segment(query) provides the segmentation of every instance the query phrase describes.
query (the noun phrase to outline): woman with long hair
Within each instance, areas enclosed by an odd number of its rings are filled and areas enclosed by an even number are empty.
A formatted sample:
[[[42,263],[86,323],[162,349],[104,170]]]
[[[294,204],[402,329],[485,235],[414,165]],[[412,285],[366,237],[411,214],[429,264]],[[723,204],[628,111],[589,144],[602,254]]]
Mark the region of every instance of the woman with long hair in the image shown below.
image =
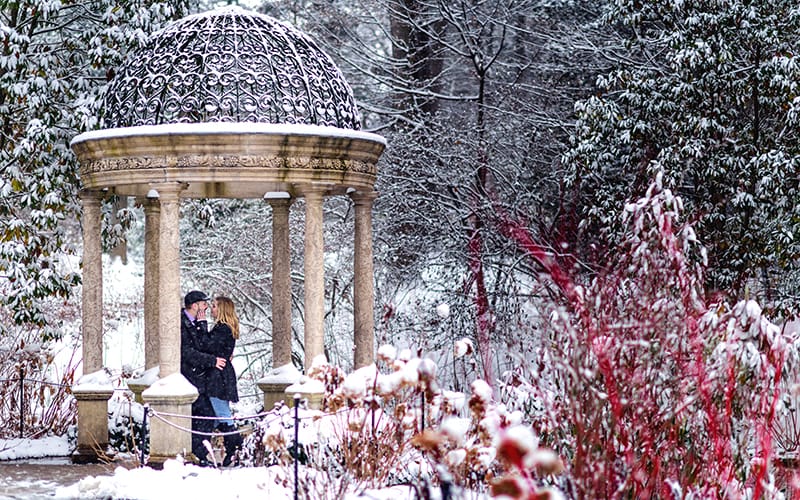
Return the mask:
[[[237,379],[232,363],[228,361],[222,370],[213,370],[208,374],[207,387],[206,391],[208,395],[216,416],[223,418],[217,421],[217,427],[224,435],[226,455],[221,465],[227,466],[236,461],[236,453],[241,447],[243,440],[234,424],[229,403],[238,401]],[[239,335],[239,322],[233,301],[229,297],[217,296],[211,304],[211,314],[216,322],[209,334],[207,345],[207,352],[216,356],[230,361]]]

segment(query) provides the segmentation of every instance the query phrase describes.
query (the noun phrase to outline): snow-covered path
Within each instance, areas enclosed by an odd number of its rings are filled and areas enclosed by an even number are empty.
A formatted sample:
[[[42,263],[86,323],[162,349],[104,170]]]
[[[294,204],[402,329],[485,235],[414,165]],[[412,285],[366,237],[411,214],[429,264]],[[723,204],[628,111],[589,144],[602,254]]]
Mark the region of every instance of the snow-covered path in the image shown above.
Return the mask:
[[[112,476],[117,465],[92,464],[84,465],[73,465],[67,456],[57,458],[43,458],[7,461],[0,461],[0,500],[19,499],[37,499],[52,498],[57,488],[71,485],[88,476]]]

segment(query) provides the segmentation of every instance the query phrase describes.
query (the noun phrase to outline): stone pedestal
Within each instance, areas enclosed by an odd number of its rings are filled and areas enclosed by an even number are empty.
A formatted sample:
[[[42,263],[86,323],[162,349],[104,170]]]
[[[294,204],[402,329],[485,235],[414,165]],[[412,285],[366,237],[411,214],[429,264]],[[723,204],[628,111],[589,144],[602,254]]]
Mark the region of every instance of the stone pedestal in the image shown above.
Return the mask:
[[[142,398],[150,407],[154,414],[149,420],[150,424],[149,431],[150,454],[148,465],[154,468],[161,468],[166,460],[174,458],[179,455],[188,455],[191,451],[191,406],[198,396],[196,388],[179,373],[174,373],[154,383],[142,393]],[[167,413],[179,416],[166,416]]]
[[[150,387],[154,383],[158,380],[159,372],[159,367],[157,366],[147,370],[138,378],[132,378],[127,381],[127,386],[134,394],[134,400],[140,404],[145,404],[142,395],[143,391]]]
[[[290,407],[294,407],[294,399],[295,395],[299,395],[301,400],[307,400],[309,409],[321,410],[322,402],[324,396],[325,388],[322,382],[304,377],[301,381],[291,385],[285,389],[285,401]]]
[[[73,394],[77,401],[78,413],[78,425],[77,448],[71,457],[72,462],[81,464],[98,462],[102,459],[106,459],[114,455],[113,451],[109,447],[108,424],[108,401],[113,394],[113,389],[109,388],[92,387],[82,388],[76,385],[73,389]]]
[[[258,380],[257,384],[264,394],[264,411],[269,411],[273,409],[276,403],[283,402],[287,405],[291,405],[291,397],[287,398],[285,392],[288,387],[300,381],[302,377],[301,373],[290,363],[274,369],[265,376]]]
[[[287,400],[285,392],[286,388],[293,384],[287,383],[265,383],[259,380],[257,384],[260,390],[264,393],[263,396],[264,411],[271,411],[277,403],[283,403],[290,406],[292,401]]]

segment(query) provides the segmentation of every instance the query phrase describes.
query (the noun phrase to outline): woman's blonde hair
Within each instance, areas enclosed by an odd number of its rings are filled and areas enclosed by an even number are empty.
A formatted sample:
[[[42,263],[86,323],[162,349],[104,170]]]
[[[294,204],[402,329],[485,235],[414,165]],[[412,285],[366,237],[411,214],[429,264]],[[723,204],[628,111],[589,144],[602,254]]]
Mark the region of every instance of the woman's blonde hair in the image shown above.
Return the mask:
[[[234,340],[239,338],[239,322],[238,317],[235,311],[235,307],[233,302],[229,297],[219,296],[215,298],[217,306],[217,322],[227,324],[231,329]]]

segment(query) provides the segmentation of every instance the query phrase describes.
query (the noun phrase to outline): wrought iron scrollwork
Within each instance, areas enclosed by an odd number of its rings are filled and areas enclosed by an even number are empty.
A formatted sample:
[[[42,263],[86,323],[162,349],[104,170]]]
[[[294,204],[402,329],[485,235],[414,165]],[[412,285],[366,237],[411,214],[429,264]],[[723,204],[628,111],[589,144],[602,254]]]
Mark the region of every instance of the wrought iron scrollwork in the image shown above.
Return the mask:
[[[320,125],[360,130],[360,118],[351,89],[336,65],[307,35],[270,17],[233,6],[186,17],[153,34],[144,49],[131,54],[110,83],[105,97],[103,123],[106,128],[173,123],[246,122]]]

